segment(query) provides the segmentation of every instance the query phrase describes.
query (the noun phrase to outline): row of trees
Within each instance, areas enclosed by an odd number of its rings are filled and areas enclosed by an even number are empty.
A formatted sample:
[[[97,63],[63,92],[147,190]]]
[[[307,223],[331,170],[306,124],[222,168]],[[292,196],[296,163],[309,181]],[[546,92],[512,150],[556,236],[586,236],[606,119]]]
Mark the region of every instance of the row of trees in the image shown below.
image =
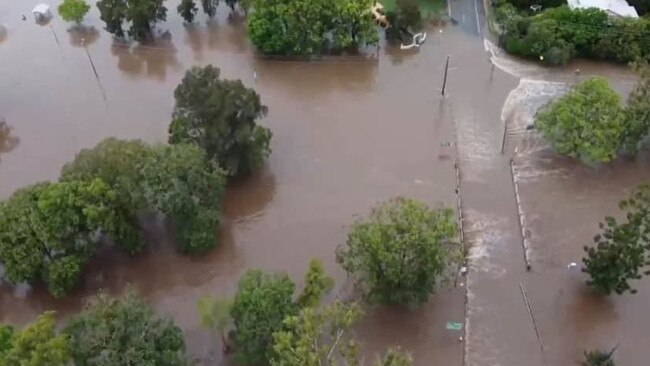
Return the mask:
[[[270,152],[271,131],[256,124],[256,120],[267,112],[255,91],[244,87],[241,81],[221,80],[218,69],[212,66],[190,69],[175,91],[176,103],[170,128],[169,146],[148,145],[139,140],[106,139],[91,149],[85,149],[78,153],[73,161],[63,166],[59,181],[40,183],[18,190],[7,200],[0,203],[0,262],[5,266],[5,277],[12,282],[44,282],[54,296],[63,296],[78,282],[86,262],[96,253],[102,244],[112,242],[130,254],[140,253],[145,245],[141,233],[140,218],[145,214],[154,212],[163,214],[171,225],[179,251],[189,254],[200,254],[214,248],[217,242],[220,201],[227,179],[243,177],[259,169]]]
[[[185,341],[181,330],[169,319],[157,317],[149,307],[130,290],[124,297],[117,299],[103,294],[91,299],[83,311],[69,319],[61,331],[57,330],[53,311],[44,313],[33,322],[20,329],[0,324],[0,365],[14,366],[23,365],[36,365],[63,366],[73,364],[79,366],[148,365],[171,366],[190,365],[185,355]]]
[[[604,11],[595,8],[570,10],[567,6],[546,9],[540,13],[529,16],[518,11],[513,5],[506,3],[497,10],[497,18],[503,25],[502,43],[507,52],[541,61],[553,65],[562,65],[575,56],[587,58],[611,60],[619,62],[631,62],[639,59],[646,60],[650,59],[650,19],[619,18],[611,17]]]
[[[628,97],[626,105],[622,107],[620,98],[616,91],[612,90],[604,78],[592,78],[574,86],[567,95],[542,107],[535,116],[535,126],[552,145],[558,153],[592,163],[607,162],[615,158],[622,152],[635,154],[640,148],[650,129],[650,70],[647,66],[643,67],[639,66],[639,81]]]
[[[200,300],[198,305],[203,324],[221,337],[227,351],[234,349],[236,361],[246,364],[266,363],[276,366],[302,365],[315,366],[324,364],[341,365],[360,365],[360,352],[358,343],[348,330],[362,314],[361,305],[356,302],[345,303],[337,300],[326,306],[321,304],[324,295],[333,285],[333,280],[327,276],[320,262],[314,259],[310,263],[305,279],[305,287],[299,295],[294,297],[296,285],[283,273],[270,274],[257,270],[249,270],[240,280],[237,292],[232,302],[206,297]],[[434,292],[441,277],[457,258],[456,227],[452,211],[447,209],[431,209],[416,201],[405,199],[397,199],[385,203],[376,208],[369,217],[353,224],[346,244],[337,250],[337,262],[355,279],[364,299],[371,303],[417,305],[426,301]],[[391,348],[377,364],[399,366],[411,364],[410,356]]]

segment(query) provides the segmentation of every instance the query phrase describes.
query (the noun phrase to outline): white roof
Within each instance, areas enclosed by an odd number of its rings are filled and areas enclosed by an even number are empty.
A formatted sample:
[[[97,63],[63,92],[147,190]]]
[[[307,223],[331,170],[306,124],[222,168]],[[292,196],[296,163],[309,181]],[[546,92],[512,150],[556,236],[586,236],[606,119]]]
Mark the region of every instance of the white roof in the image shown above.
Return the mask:
[[[582,8],[597,8],[605,11],[613,15],[624,17],[629,17],[638,18],[638,14],[633,6],[631,6],[624,0],[568,0],[568,4],[571,9]]]
[[[50,9],[49,5],[41,3],[41,4],[36,5],[32,11],[32,13],[37,14],[44,14],[42,15],[48,14],[50,13]]]

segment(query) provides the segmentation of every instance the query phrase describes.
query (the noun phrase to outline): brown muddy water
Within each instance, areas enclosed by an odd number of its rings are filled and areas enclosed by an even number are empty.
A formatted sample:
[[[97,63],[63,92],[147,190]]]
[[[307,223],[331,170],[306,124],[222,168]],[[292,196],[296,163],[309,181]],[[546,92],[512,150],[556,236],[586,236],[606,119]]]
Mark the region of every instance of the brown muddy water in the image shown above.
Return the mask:
[[[131,258],[107,249],[91,263],[80,287],[64,300],[55,300],[39,288],[0,284],[0,320],[22,325],[44,310],[56,309],[63,318],[79,310],[84,299],[100,290],[119,293],[130,283],[161,313],[173,316],[186,333],[191,354],[206,364],[223,364],[217,343],[198,326],[195,301],[204,294],[231,295],[241,274],[250,267],[286,272],[299,283],[310,257],[319,257],[337,280],[337,292],[345,290],[345,276],[334,262],[334,248],[345,241],[346,228],[355,217],[367,214],[374,204],[398,195],[414,197],[435,205],[455,206],[454,184],[455,147],[445,143],[455,141],[449,105],[440,101],[439,90],[445,56],[455,42],[475,42],[464,34],[446,38],[447,31],[435,31],[418,54],[382,49],[377,58],[336,58],[318,62],[277,61],[256,57],[246,39],[241,22],[228,20],[225,6],[214,21],[199,15],[197,25],[184,27],[175,12],[176,3],[168,0],[169,20],[156,27],[162,31],[152,44],[132,46],[113,40],[103,29],[94,6],[81,28],[71,28],[56,16],[48,26],[35,25],[29,13],[33,4],[15,1],[0,3],[0,23],[8,30],[0,48],[0,113],[21,143],[10,152],[3,149],[0,165],[0,198],[5,198],[18,188],[37,181],[56,179],[61,165],[72,159],[77,151],[110,136],[164,143],[173,103],[173,91],[188,67],[210,63],[221,68],[224,78],[238,78],[259,92],[270,113],[262,122],[273,130],[272,155],[261,173],[229,188],[225,198],[219,248],[202,258],[176,256],[161,230],[152,230],[150,252]],[[418,365],[430,365],[433,360],[442,365],[461,365],[462,347],[457,334],[444,330],[445,322],[464,320],[464,288],[444,289],[428,304],[415,312],[402,309],[371,309],[358,328],[369,357],[390,345],[400,345],[412,351]],[[475,52],[484,55],[480,42]],[[94,76],[91,60],[100,79]]]

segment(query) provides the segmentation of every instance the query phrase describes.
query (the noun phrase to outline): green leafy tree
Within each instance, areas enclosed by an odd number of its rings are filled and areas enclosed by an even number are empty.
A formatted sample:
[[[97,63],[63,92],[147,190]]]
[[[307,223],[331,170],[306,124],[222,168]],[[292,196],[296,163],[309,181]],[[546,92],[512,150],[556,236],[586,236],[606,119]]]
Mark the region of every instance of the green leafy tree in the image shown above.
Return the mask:
[[[232,308],[232,301],[223,299],[218,299],[210,295],[201,297],[197,304],[202,326],[217,335],[221,338],[223,351],[227,353],[231,350],[230,341],[228,338],[227,332],[232,325],[232,319],[230,315],[230,312]]]
[[[152,29],[156,22],[166,20],[166,15],[167,9],[163,4],[164,0],[127,0],[126,20],[130,22],[129,35],[136,39],[141,40],[150,35]]]
[[[620,104],[620,96],[610,88],[606,80],[601,78],[592,78],[573,87],[567,95],[547,105],[538,111],[535,117],[535,126],[553,146],[558,153],[590,162],[608,162],[616,157],[625,131],[625,117]]]
[[[288,316],[296,314],[297,308],[293,301],[295,285],[285,274],[266,274],[259,270],[249,270],[244,275],[239,283],[230,313],[233,320],[234,330],[231,338],[235,348],[235,358],[243,364],[254,364],[261,363],[267,360],[267,356],[273,341],[272,334],[282,328],[284,319]]]
[[[327,276],[321,261],[315,258],[312,258],[309,264],[309,268],[305,276],[305,286],[302,292],[298,298],[298,304],[302,307],[315,307],[320,303],[325,293],[333,287],[334,283],[333,278]]]
[[[226,4],[231,8],[231,11],[235,11],[235,7],[239,0],[225,0]]]
[[[97,6],[100,12],[100,17],[106,24],[106,30],[118,37],[123,38],[124,34],[122,26],[125,21],[130,22],[128,34],[135,39],[142,40],[151,34],[151,30],[156,22],[166,20],[166,15],[167,9],[163,4],[164,0],[101,0],[97,2]]]
[[[261,104],[259,96],[253,89],[246,88],[240,80],[220,80],[220,69],[209,65],[203,68],[194,67],[186,72],[185,76],[174,92],[176,102],[173,114],[173,119],[169,127],[169,144],[187,143],[195,144],[205,151],[207,157],[213,160],[231,176],[239,176],[249,174],[259,169],[270,152],[269,144],[272,133],[267,129],[256,124],[257,120],[266,114],[266,107]]]
[[[386,31],[386,37],[390,40],[410,41],[413,33],[422,27],[422,17],[417,0],[397,0],[396,4],[397,6],[395,11],[388,12],[387,17],[390,26]]]
[[[126,18],[127,6],[127,0],[101,0],[96,3],[96,5],[100,13],[100,19],[105,22],[106,25],[105,30],[117,37],[123,38],[124,36],[123,24]]]
[[[20,330],[15,330],[11,327],[0,325],[0,365],[7,366],[62,366],[69,365],[70,356],[68,348],[68,339],[66,335],[57,334],[55,326],[54,312],[46,312],[39,316],[33,323],[29,324]]]
[[[148,365],[169,366],[186,365],[185,352],[185,342],[181,330],[170,320],[157,317],[149,307],[130,290],[124,297],[117,299],[101,294],[90,301],[83,312],[70,319],[63,332],[70,336],[70,352],[76,366]]]
[[[332,365],[340,364],[351,365],[359,365],[359,355],[357,342],[349,333],[349,328],[361,315],[361,310],[357,304],[347,304],[337,301],[331,305],[321,309],[310,307],[303,308],[297,315],[291,315],[285,318],[283,328],[273,333],[273,344],[269,359],[271,366],[292,366],[296,365],[309,366]]]
[[[204,12],[210,17],[214,17],[216,14],[220,0],[201,0],[202,7]]]
[[[635,66],[640,77],[633,91],[629,94],[625,111],[626,125],[626,130],[624,134],[623,143],[624,148],[631,152],[636,153],[640,148],[642,142],[650,130],[650,67],[646,64],[640,64]]]
[[[583,259],[584,266],[583,271],[591,277],[586,284],[607,295],[614,293],[621,294],[627,291],[636,292],[630,285],[628,281],[641,279],[642,274],[649,275],[650,271],[642,272],[645,266],[650,264],[646,254],[650,246],[650,186],[643,185],[628,199],[621,201],[620,208],[627,211],[625,221],[619,223],[614,217],[606,217],[604,222],[599,225],[603,232],[594,237],[595,246],[583,248],[587,255]]]
[[[76,284],[87,260],[96,252],[103,235],[113,236],[119,241],[119,228],[124,226],[124,218],[119,216],[114,209],[115,193],[100,178],[87,182],[75,181],[56,183],[41,183],[18,191],[7,201],[0,204],[0,260],[5,266],[5,277],[13,282],[33,282],[39,280],[45,281],[50,292],[57,297],[62,296]]]
[[[180,4],[177,7],[177,11],[186,22],[192,23],[196,14],[198,10],[194,1],[195,0],[181,0]]]
[[[615,348],[608,352],[600,350],[585,351],[584,355],[585,357],[585,361],[581,362],[581,366],[615,366],[613,359],[613,354],[617,348]]]
[[[452,259],[454,239],[456,234],[456,227],[453,211],[449,209],[430,209],[424,204],[408,199],[395,199],[382,204],[375,208],[368,219],[354,222],[349,233],[346,246],[337,248],[337,262],[349,273],[357,276],[360,284],[371,301],[392,304],[411,304],[416,305],[424,302],[435,292],[436,284]]]
[[[373,2],[369,0],[297,0],[293,1],[277,0],[252,0],[252,6],[253,12],[249,15],[247,24],[249,36],[258,49],[269,54],[306,55],[319,54],[328,48],[337,49],[345,48],[353,45],[376,44],[378,39],[372,18],[366,14]]]
[[[142,239],[137,235],[138,215],[147,210],[157,210],[165,214],[174,225],[180,251],[188,253],[202,253],[216,246],[220,203],[225,184],[222,172],[214,163],[206,160],[204,154],[198,147],[186,144],[167,146],[149,146],[138,140],[127,141],[110,138],[101,142],[93,148],[82,150],[73,161],[62,169],[61,180],[75,179],[86,180],[97,178],[104,179],[117,193],[120,213],[130,218],[134,232],[125,246],[132,254],[142,249]]]
[[[81,23],[84,17],[88,12],[90,10],[90,6],[83,0],[64,0],[58,7],[58,11],[61,16],[65,21],[70,22]]]

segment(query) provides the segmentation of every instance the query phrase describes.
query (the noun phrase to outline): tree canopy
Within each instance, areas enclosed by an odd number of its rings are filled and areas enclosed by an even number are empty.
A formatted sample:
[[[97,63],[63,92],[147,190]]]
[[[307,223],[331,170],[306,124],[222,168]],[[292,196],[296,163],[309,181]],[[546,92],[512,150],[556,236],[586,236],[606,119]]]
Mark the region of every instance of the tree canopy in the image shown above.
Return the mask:
[[[170,320],[157,317],[150,308],[139,299],[135,293],[128,291],[124,297],[118,299],[102,294],[92,299],[81,313],[71,318],[63,332],[70,336],[70,352],[76,366],[150,365],[165,366],[178,366],[187,364],[185,357],[185,342],[181,330]]]
[[[195,0],[182,0],[177,7],[177,11],[186,22],[192,23],[196,14],[198,10],[194,1]]]
[[[75,181],[56,183],[42,183],[30,186],[14,193],[9,200],[0,203],[0,260],[5,266],[5,277],[13,282],[32,282],[38,280],[43,280],[52,294],[62,296],[76,284],[85,263],[97,250],[103,235],[113,236],[116,240],[120,240],[120,228],[125,226],[125,218],[113,209],[117,194],[105,183],[99,179],[94,179],[87,182]]]
[[[643,272],[644,268],[650,263],[647,253],[650,248],[650,209],[650,186],[645,185],[640,187],[631,197],[621,202],[619,207],[626,211],[625,221],[620,222],[612,217],[605,217],[605,223],[599,223],[603,232],[594,237],[595,246],[584,246],[586,255],[583,259],[584,266],[583,271],[589,275],[588,285],[607,295],[614,293],[621,294],[627,291],[636,292],[628,281],[641,279],[643,274],[648,275],[650,271]]]
[[[449,209],[430,209],[425,205],[413,200],[400,198],[383,203],[373,210],[369,218],[355,222],[349,232],[346,246],[337,248],[337,262],[349,273],[355,275],[370,301],[392,304],[411,304],[415,305],[425,302],[434,291],[440,277],[448,267],[453,256],[456,228],[453,211]]]
[[[267,274],[259,270],[248,270],[240,280],[230,313],[233,320],[234,330],[232,340],[235,347],[236,359],[245,364],[255,364],[265,361],[273,339],[273,333],[281,329],[285,318],[296,313],[297,308],[293,301],[295,285],[285,274]]]
[[[18,330],[6,325],[0,325],[0,365],[7,366],[39,366],[43,365],[52,366],[64,366],[69,364],[70,357],[69,353],[68,336],[57,333],[55,326],[54,312],[46,312],[41,315],[33,322],[22,329]]]
[[[625,111],[626,125],[626,130],[623,137],[623,148],[631,152],[637,152],[640,148],[642,142],[650,130],[650,67],[646,64],[636,64],[635,67],[639,75],[639,80],[628,97]]]
[[[182,81],[175,90],[174,95],[176,101],[173,114],[173,119],[169,127],[169,144],[187,143],[195,144],[205,151],[207,157],[217,163],[230,176],[240,176],[249,174],[259,169],[270,152],[271,133],[267,128],[257,125],[256,121],[266,114],[266,107],[261,104],[259,95],[252,89],[246,88],[240,80],[225,80],[220,78],[220,70],[212,65],[204,67],[194,67],[187,71]]]
[[[373,0],[253,0],[252,12],[248,17],[248,32],[252,42],[263,52],[270,54],[303,55],[319,54],[327,48],[336,49],[343,49],[353,46],[368,44],[376,44],[378,40],[377,30],[369,11],[374,2]]]
[[[198,147],[186,144],[167,146],[149,146],[138,140],[127,141],[110,138],[100,142],[95,148],[82,150],[71,163],[63,167],[61,180],[86,180],[98,178],[103,179],[117,192],[120,211],[131,220],[133,226],[137,226],[137,216],[144,210],[157,210],[165,214],[174,225],[177,242],[181,251],[189,253],[200,253],[216,247],[220,202],[225,183],[220,169],[214,164],[206,160],[204,154]],[[142,242],[137,233],[129,236],[135,244],[125,246],[132,252],[137,252],[142,246]]]
[[[573,87],[567,95],[550,103],[538,111],[535,117],[535,126],[553,146],[558,153],[589,162],[608,162],[617,156],[626,128],[626,121],[618,94],[610,88],[606,80],[601,78],[592,78]]]
[[[151,34],[151,30],[156,22],[166,20],[167,9],[163,4],[164,0],[101,0],[97,2],[97,6],[100,12],[100,17],[106,24],[106,30],[118,37],[123,38],[124,32],[121,25],[126,21],[130,23],[128,34],[136,40],[140,40],[144,39]]]
[[[64,0],[57,8],[59,13],[64,20],[68,22],[74,22],[78,24],[81,23],[84,17],[88,12],[90,10],[90,6],[83,0]]]

